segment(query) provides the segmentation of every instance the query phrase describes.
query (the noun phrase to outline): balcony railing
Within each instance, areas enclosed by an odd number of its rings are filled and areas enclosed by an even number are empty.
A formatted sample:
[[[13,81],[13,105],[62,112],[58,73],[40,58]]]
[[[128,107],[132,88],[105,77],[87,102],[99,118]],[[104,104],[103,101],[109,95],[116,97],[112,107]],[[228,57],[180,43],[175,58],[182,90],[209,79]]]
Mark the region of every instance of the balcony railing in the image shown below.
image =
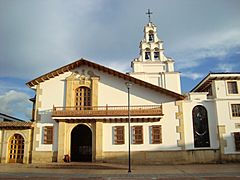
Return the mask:
[[[128,106],[86,106],[82,107],[78,106],[73,106],[75,107],[53,107],[53,111],[52,116],[55,117],[88,117],[107,116],[127,116],[128,114]],[[130,115],[133,116],[154,116],[158,115],[159,116],[163,115],[162,112],[162,105],[144,105],[140,106],[130,106]]]

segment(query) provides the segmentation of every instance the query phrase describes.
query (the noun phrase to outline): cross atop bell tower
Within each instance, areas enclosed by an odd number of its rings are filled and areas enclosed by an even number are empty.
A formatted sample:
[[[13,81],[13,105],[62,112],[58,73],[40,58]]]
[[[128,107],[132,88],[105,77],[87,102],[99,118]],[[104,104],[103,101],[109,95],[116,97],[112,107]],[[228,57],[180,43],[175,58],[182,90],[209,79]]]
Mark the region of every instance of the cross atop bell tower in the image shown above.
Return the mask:
[[[147,14],[149,19],[149,23],[151,23],[151,14],[153,14],[150,10],[149,8],[148,11],[146,14]]]

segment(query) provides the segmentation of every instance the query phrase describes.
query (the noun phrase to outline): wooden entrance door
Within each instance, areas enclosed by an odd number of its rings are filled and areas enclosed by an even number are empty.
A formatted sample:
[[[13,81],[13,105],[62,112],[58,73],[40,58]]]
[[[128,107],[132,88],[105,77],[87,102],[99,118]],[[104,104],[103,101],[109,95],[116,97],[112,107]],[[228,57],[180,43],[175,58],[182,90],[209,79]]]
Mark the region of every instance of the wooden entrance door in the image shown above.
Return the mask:
[[[15,134],[10,138],[8,147],[9,151],[8,162],[11,163],[23,163],[24,151],[24,138],[19,134]]]
[[[81,124],[79,125],[78,125],[72,130],[71,135],[71,161],[82,162],[91,162],[92,160],[92,134],[91,130],[88,126]]]

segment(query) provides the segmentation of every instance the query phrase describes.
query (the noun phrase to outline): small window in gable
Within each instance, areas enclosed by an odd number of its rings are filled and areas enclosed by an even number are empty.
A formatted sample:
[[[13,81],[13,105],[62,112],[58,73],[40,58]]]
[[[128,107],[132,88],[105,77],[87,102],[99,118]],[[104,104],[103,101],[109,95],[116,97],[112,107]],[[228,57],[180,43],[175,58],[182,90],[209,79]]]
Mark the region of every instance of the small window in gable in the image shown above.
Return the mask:
[[[75,100],[76,110],[90,109],[91,103],[91,89],[87,87],[79,87],[78,89],[77,87],[75,94],[76,94],[75,96]]]
[[[228,94],[238,94],[237,83],[238,82],[234,81],[232,82],[227,82],[228,92]]]
[[[234,137],[235,145],[235,149],[236,151],[240,151],[240,132],[234,132]]]

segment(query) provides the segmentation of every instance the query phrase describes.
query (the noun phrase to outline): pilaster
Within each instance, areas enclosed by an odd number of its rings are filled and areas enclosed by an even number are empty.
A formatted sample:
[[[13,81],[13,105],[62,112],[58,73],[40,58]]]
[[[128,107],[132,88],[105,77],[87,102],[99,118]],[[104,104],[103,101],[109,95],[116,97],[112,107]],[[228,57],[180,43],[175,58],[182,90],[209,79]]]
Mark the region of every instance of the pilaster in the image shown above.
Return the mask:
[[[217,126],[218,128],[219,141],[220,151],[220,160],[221,162],[224,155],[224,149],[227,145],[227,143],[223,136],[226,132],[225,125],[219,125]]]
[[[99,77],[91,77],[92,83],[92,106],[98,106],[98,87]]]
[[[96,162],[101,162],[103,159],[103,122],[97,121],[96,124],[96,134],[95,132],[96,136],[95,136],[96,138]]]
[[[58,132],[58,151],[57,162],[62,162],[63,160],[64,154],[65,138],[65,122],[59,122],[58,125],[59,123]]]

